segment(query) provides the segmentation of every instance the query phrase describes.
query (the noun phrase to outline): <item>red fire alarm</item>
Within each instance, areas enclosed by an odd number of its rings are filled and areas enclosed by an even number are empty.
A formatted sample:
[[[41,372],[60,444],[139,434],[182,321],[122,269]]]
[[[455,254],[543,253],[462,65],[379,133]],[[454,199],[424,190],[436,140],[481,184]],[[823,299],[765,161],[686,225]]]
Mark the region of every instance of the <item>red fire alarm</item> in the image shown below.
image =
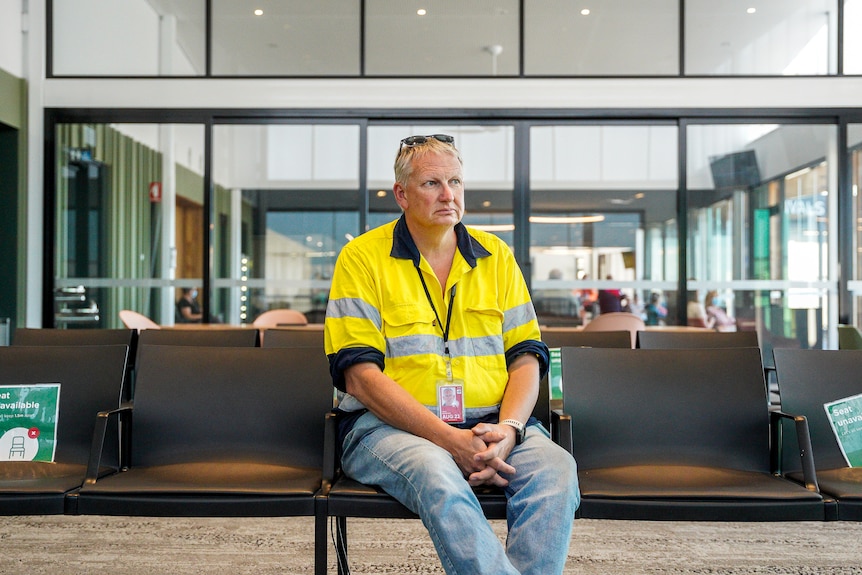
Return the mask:
[[[151,182],[149,186],[149,198],[152,203],[156,203],[161,202],[162,196],[162,186],[161,182]]]

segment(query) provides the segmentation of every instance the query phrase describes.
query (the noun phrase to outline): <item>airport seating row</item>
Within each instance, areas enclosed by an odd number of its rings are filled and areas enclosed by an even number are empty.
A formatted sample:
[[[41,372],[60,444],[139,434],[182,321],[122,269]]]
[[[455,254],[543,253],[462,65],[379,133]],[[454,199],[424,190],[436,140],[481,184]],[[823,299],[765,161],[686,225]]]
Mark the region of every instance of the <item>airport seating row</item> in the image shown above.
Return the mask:
[[[0,386],[60,383],[56,446],[52,462],[10,461],[0,462],[0,514],[96,514],[162,516],[315,516],[315,573],[326,573],[329,518],[335,518],[338,573],[347,572],[347,517],[415,517],[380,490],[350,480],[340,475],[333,391],[321,338],[308,345],[285,336],[281,347],[233,346],[135,344],[135,387],[129,391],[131,345],[24,345],[16,332],[15,345],[0,349]],[[563,403],[551,405],[546,389],[535,414],[547,418],[553,437],[573,454],[578,463],[582,500],[579,517],[654,520],[862,520],[862,473],[845,463],[822,404],[862,393],[857,375],[862,367],[862,351],[775,350],[775,364],[782,391],[783,411],[770,410],[759,347],[631,349],[630,344],[605,347],[573,347],[561,336],[545,335],[562,349]],[[477,493],[489,518],[505,518],[505,495],[487,488]]]

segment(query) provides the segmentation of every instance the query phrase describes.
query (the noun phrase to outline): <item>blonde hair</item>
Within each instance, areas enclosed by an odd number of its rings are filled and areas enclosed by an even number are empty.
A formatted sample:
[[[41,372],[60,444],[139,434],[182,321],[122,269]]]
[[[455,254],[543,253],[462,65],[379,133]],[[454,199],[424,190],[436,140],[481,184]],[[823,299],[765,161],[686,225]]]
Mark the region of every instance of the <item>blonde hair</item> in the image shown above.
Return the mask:
[[[402,145],[397,154],[394,165],[395,181],[405,187],[412,173],[414,160],[430,153],[449,154],[455,157],[463,167],[463,161],[458,150],[453,143],[445,143],[430,137],[424,143],[411,146]]]

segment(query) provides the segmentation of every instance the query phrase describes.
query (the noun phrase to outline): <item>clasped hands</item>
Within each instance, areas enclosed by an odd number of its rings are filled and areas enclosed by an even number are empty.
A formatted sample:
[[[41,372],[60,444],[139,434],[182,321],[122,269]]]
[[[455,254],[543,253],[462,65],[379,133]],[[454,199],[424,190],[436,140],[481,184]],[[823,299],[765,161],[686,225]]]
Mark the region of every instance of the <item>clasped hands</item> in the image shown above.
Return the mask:
[[[464,431],[462,449],[457,453],[453,453],[456,462],[465,474],[469,484],[474,487],[482,485],[490,485],[501,487],[508,485],[508,480],[500,474],[510,475],[515,473],[515,468],[506,462],[515,444],[513,429],[506,425],[481,423]]]

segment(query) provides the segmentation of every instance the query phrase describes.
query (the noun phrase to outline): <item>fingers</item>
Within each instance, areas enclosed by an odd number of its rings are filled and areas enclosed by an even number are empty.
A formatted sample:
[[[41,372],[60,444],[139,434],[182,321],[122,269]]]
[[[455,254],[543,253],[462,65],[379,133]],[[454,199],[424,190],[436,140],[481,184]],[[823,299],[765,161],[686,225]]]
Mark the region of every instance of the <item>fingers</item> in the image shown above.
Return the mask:
[[[490,485],[500,487],[504,487],[508,485],[508,480],[498,474],[494,468],[487,466],[483,470],[470,474],[467,479],[469,484],[473,487],[477,487],[483,485]]]
[[[481,438],[486,444],[491,443],[496,443],[502,441],[506,438],[506,434],[498,429],[496,426],[492,426],[488,424],[480,424],[472,428],[474,435]]]
[[[512,475],[516,472],[515,468],[500,457],[493,457],[489,459],[485,459],[482,454],[477,454],[474,459],[479,464],[484,464],[485,468],[489,467],[499,473],[503,473],[508,475]]]

